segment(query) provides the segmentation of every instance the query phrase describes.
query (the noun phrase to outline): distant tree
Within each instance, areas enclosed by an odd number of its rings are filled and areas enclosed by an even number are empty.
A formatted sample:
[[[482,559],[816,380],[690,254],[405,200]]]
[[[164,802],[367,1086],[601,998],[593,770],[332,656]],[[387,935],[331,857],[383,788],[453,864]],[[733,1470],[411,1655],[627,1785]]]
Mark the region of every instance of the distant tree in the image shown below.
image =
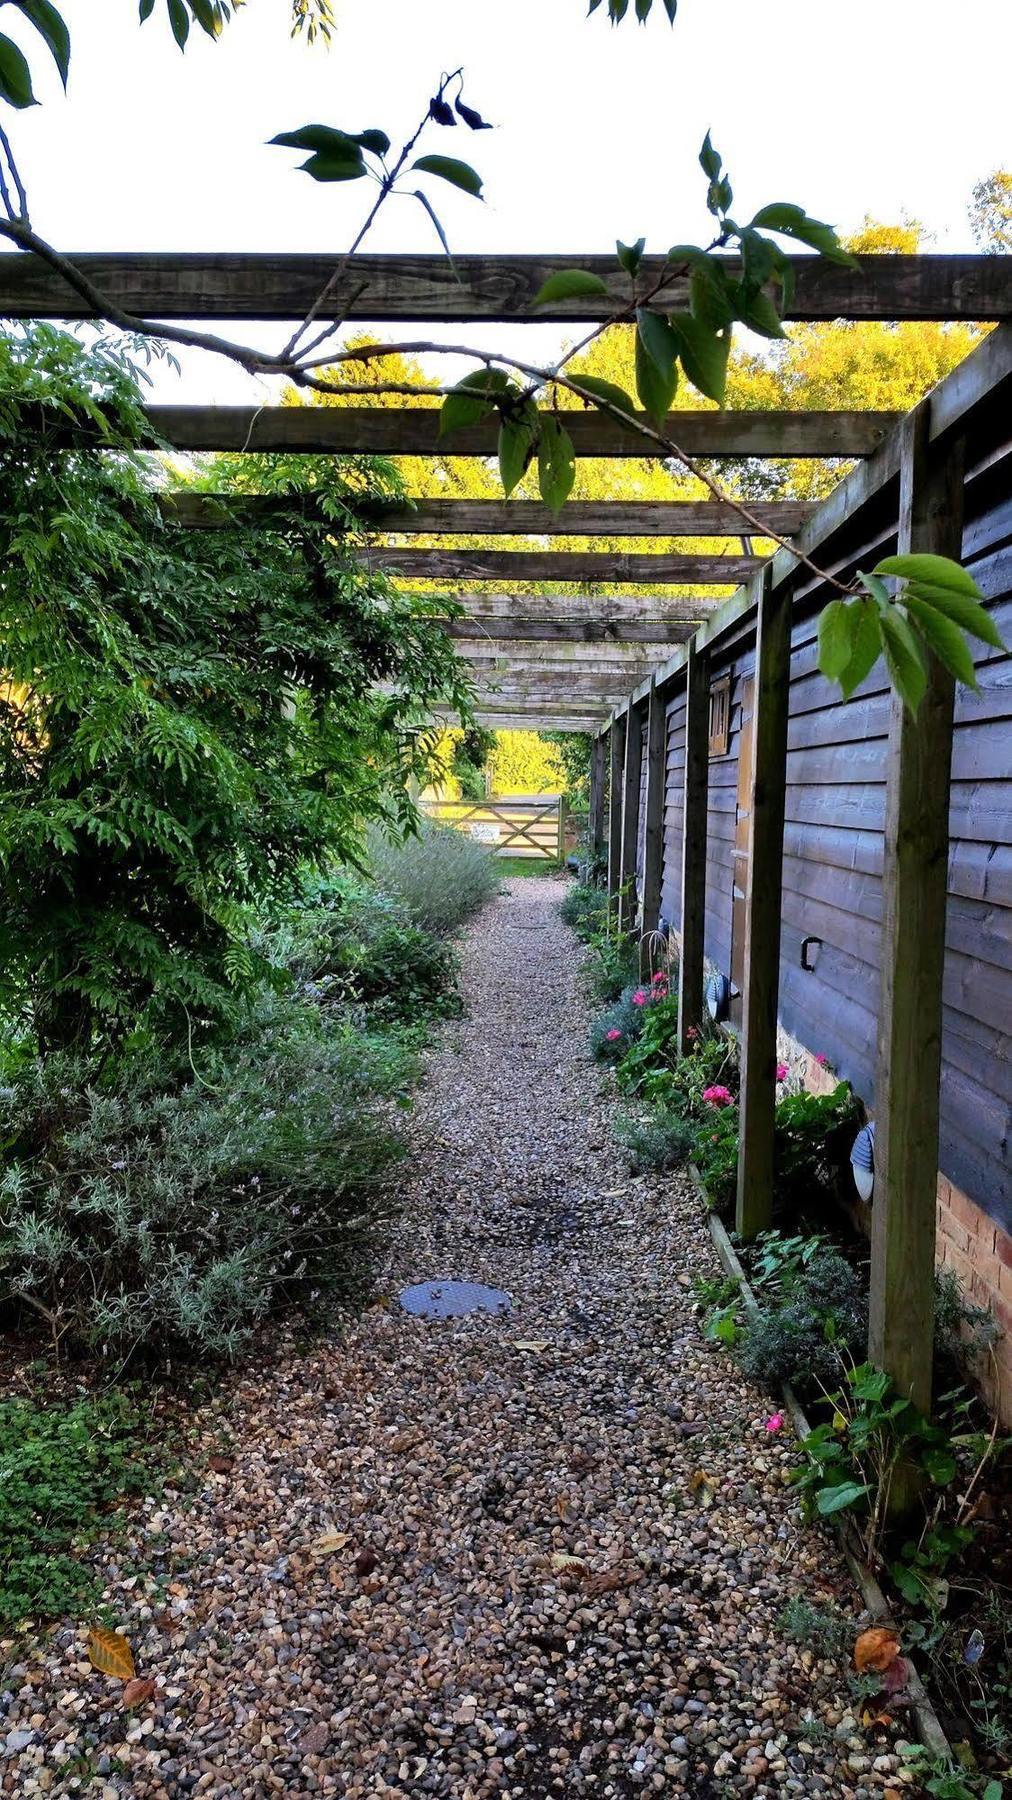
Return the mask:
[[[997,169],[973,187],[969,218],[974,240],[981,251],[990,254],[1012,254],[1012,170]]]

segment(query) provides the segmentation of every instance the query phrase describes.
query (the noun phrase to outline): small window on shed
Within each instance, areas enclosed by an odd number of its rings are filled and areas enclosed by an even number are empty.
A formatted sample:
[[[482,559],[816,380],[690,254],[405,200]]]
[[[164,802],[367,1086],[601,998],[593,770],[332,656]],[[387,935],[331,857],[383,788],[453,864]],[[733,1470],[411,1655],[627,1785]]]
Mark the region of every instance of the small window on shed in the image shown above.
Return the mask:
[[[711,757],[726,755],[729,747],[730,705],[730,695],[731,685],[729,676],[711,685],[709,709],[709,752]]]

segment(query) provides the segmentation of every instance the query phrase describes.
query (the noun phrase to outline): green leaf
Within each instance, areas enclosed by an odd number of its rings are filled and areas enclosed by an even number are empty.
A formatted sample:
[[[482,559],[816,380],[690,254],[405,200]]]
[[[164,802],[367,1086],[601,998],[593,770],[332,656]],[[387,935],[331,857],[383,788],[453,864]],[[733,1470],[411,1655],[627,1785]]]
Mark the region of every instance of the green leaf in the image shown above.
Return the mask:
[[[350,135],[338,129],[319,124],[310,124],[296,130],[279,134],[269,140],[270,144],[334,156],[358,156],[358,141]]]
[[[711,133],[708,129],[699,154],[699,164],[711,182],[719,177],[722,166],[722,159],[720,155],[712,145]]]
[[[731,343],[731,332],[716,334],[686,313],[670,315],[670,324],[680,340],[680,352],[682,364],[688,378],[701,393],[722,405],[725,398],[728,355]]]
[[[851,1482],[843,1482],[838,1485],[820,1490],[816,1497],[816,1507],[819,1515],[825,1517],[851,1506],[867,1496],[869,1490],[868,1485]]]
[[[155,0],[140,0],[139,9],[139,21],[142,25],[149,19],[154,9]]]
[[[983,607],[966,595],[933,588],[925,584],[917,583],[903,591],[902,598],[905,604],[912,596],[943,614],[972,636],[994,648],[1007,649],[991,615]]]
[[[958,562],[943,556],[927,553],[913,553],[883,558],[872,573],[879,576],[893,576],[919,583],[925,583],[942,591],[964,594],[979,602],[983,596],[973,577]]]
[[[825,605],[819,615],[818,628],[818,665],[822,674],[832,681],[838,681],[851,660],[853,652],[853,627],[856,622],[848,612],[843,601],[835,600]]]
[[[360,178],[366,174],[366,167],[356,146],[353,156],[324,153],[313,155],[300,165],[301,170],[309,174],[315,180],[322,182],[344,181]]]
[[[184,49],[188,38],[190,27],[190,15],[182,0],[167,0],[168,15],[172,33],[179,48]]]
[[[957,1460],[945,1446],[931,1446],[924,1450],[921,1457],[922,1465],[933,1483],[938,1486],[944,1486],[953,1480],[957,1472]]]
[[[379,156],[385,156],[390,148],[390,140],[387,134],[380,129],[371,128],[355,135],[355,141],[363,148]]]
[[[645,247],[645,237],[641,237],[631,245],[624,244],[621,240],[617,241],[616,248],[619,262],[622,268],[631,276],[635,276],[639,267]]]
[[[602,378],[574,372],[571,378],[581,389],[634,417],[637,409],[634,400],[618,385]]]
[[[478,198],[482,198],[482,179],[470,165],[457,159],[440,155],[427,155],[414,162],[410,167],[416,171],[433,175]]]
[[[20,48],[5,36],[0,36],[0,98],[20,111],[37,103],[32,88],[29,66]]]
[[[844,698],[848,699],[866,678],[882,653],[882,637],[877,608],[873,601],[859,598],[845,603],[847,608],[852,611],[854,621],[851,628],[851,657],[838,679]]]
[[[964,632],[942,612],[918,597],[913,589],[908,588],[903,594],[902,604],[919,629],[924,639],[943,665],[955,678],[975,690],[979,687],[971,651]]]
[[[881,610],[879,618],[884,654],[892,683],[901,700],[911,714],[916,715],[927,685],[927,675],[921,648],[909,624],[893,606]]]
[[[60,74],[65,89],[68,79],[71,45],[69,29],[61,15],[49,0],[20,0],[20,9],[41,34],[51,52]]]
[[[538,454],[539,488],[542,500],[554,512],[559,511],[571,492],[575,478],[575,455],[571,439],[554,413],[542,417]]]
[[[554,272],[548,277],[531,303],[538,306],[582,296],[606,296],[608,291],[605,282],[598,276],[584,270],[573,269]]]
[[[638,395],[646,412],[656,426],[661,427],[677,391],[679,342],[664,319],[660,315],[638,308],[635,353],[635,376]]]
[[[695,320],[712,331],[722,330],[732,323],[734,315],[726,274],[718,264],[704,256],[694,260],[689,277],[690,312]]]
[[[498,447],[500,474],[505,494],[509,497],[525,473],[538,445],[541,421],[536,409],[530,403],[519,418],[504,418],[500,427]]]
[[[747,326],[761,335],[771,339],[783,338],[785,334],[780,315],[775,304],[766,292],[760,290],[744,301],[739,315]]]
[[[465,376],[445,398],[440,411],[439,433],[441,437],[458,428],[479,423],[494,409],[494,398],[507,392],[512,384],[503,371],[480,369]]]
[[[758,212],[750,222],[754,228],[765,228],[790,233],[799,224],[803,223],[806,216],[803,208],[793,203],[780,202],[767,205]]]
[[[883,581],[874,575],[870,575],[858,570],[858,578],[879,606],[887,606],[892,604],[892,596]]]

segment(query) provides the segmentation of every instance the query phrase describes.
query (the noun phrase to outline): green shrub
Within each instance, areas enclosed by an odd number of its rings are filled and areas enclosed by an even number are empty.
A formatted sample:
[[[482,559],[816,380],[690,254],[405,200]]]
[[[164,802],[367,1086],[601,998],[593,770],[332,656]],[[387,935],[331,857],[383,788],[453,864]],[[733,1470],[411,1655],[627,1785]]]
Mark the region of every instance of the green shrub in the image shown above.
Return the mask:
[[[289,911],[284,923],[266,938],[262,946],[275,966],[280,963],[296,980],[304,996],[331,1010],[334,1006],[363,1005],[368,1011],[371,1023],[414,1021],[423,1013],[453,1014],[459,1011],[457,956],[448,941],[412,923],[404,903],[356,880],[342,878],[310,883],[304,906]]]
[[[412,921],[418,926],[442,935],[452,933],[500,891],[500,872],[490,851],[455,829],[423,821],[417,835],[398,841],[375,830],[369,835],[368,856],[370,870],[379,888],[401,901]]]
[[[646,1008],[635,1001],[634,996],[644,991],[636,984],[626,987],[614,1003],[595,1018],[591,1026],[590,1045],[592,1054],[597,1060],[618,1063],[643,1030]]]
[[[0,1259],[8,1293],[47,1321],[52,1336],[121,1355],[170,1347],[234,1356],[260,1320],[283,1302],[312,1299],[347,1275],[349,1250],[367,1226],[370,1202],[400,1151],[381,1099],[403,1098],[415,1064],[395,1038],[376,1036],[297,997],[266,992],[246,1011],[241,1029],[227,1047],[202,1051],[199,1075],[182,1087],[167,1087],[153,1065],[123,1069],[108,1091],[95,1091],[81,1066],[56,1056],[29,1066],[0,1094],[0,1135],[11,1147],[11,1162],[0,1182]]]
[[[694,1148],[694,1161],[710,1207],[722,1218],[734,1208],[737,1184],[738,1142],[738,1109],[735,1104],[711,1108],[709,1118],[698,1122]]]
[[[578,879],[569,885],[560,904],[560,913],[563,920],[583,942],[590,942],[606,927],[608,914],[608,895],[606,889]]]
[[[697,1133],[695,1125],[682,1113],[665,1107],[654,1107],[642,1115],[631,1114],[620,1117],[615,1126],[615,1136],[628,1153],[634,1172],[669,1169],[680,1166],[692,1157]]]
[[[24,1398],[0,1402],[0,1629],[9,1628],[28,1618],[55,1618],[79,1609],[96,1595],[97,1585],[80,1556],[99,1534],[107,1537],[117,1524],[116,1505],[125,1497],[150,1491],[155,1462],[144,1441],[142,1414],[123,1393],[44,1406]]]
[[[1000,1327],[991,1312],[974,1304],[966,1299],[953,1269],[946,1266],[935,1269],[935,1346],[954,1366],[973,1362],[985,1354],[1001,1335]]]
[[[736,1350],[743,1372],[758,1385],[775,1393],[787,1381],[808,1395],[839,1383],[842,1353],[860,1354],[867,1334],[867,1308],[860,1277],[851,1263],[821,1237],[784,1239],[776,1232],[763,1233],[752,1253],[752,1273],[761,1311],[745,1317]]]
[[[847,1082],[840,1082],[829,1095],[815,1095],[807,1092],[785,1095],[777,1104],[775,1114],[775,1169],[779,1203],[788,1205],[804,1204],[814,1190],[829,1191],[848,1162],[851,1145],[862,1118],[860,1104]]]

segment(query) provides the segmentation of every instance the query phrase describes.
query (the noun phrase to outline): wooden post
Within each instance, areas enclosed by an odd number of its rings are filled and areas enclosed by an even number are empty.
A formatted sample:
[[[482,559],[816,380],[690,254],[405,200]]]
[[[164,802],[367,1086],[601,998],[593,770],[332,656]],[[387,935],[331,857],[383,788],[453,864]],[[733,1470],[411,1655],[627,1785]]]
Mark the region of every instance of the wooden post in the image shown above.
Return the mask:
[[[748,874],[744,908],[744,975],[742,1005],[740,1119],[736,1223],[739,1236],[749,1240],[771,1225],[773,1205],[774,1122],[786,760],[790,670],[791,592],[788,581],[773,589],[768,568],[756,582],[758,600],[754,694],[753,759],[748,847]]]
[[[567,811],[565,794],[559,796],[558,817],[557,857],[560,867],[565,868],[566,858],[566,825]]]
[[[620,889],[619,928],[628,932],[635,928],[637,903],[636,890],[636,868],[643,739],[642,720],[639,711],[630,705],[626,715],[625,750],[622,788]]]
[[[690,1030],[698,1031],[702,1020],[703,997],[709,746],[709,656],[690,640],[686,665],[686,706],[681,889],[681,955],[679,967],[679,1038],[683,1054],[691,1048]]]
[[[887,774],[880,991],[875,1098],[876,1128],[869,1336],[869,1355],[925,1415],[930,1410],[934,1323],[934,1276],[942,1011],[954,682],[932,655],[926,692],[915,720],[892,696]],[[930,400],[923,401],[905,421],[902,441],[899,552],[930,552],[958,559],[961,553],[964,445],[929,445]]]
[[[647,714],[647,778],[646,782],[642,919],[642,930],[645,935],[656,931],[659,926],[663,865],[667,745],[666,702],[654,678],[651,682]]]
[[[591,873],[604,860],[606,852],[605,821],[606,737],[602,734],[595,737],[592,741],[587,842],[587,849]]]
[[[613,717],[610,724],[609,737],[608,870],[609,915],[612,920],[618,920],[621,877],[623,773],[628,713],[619,718]]]

